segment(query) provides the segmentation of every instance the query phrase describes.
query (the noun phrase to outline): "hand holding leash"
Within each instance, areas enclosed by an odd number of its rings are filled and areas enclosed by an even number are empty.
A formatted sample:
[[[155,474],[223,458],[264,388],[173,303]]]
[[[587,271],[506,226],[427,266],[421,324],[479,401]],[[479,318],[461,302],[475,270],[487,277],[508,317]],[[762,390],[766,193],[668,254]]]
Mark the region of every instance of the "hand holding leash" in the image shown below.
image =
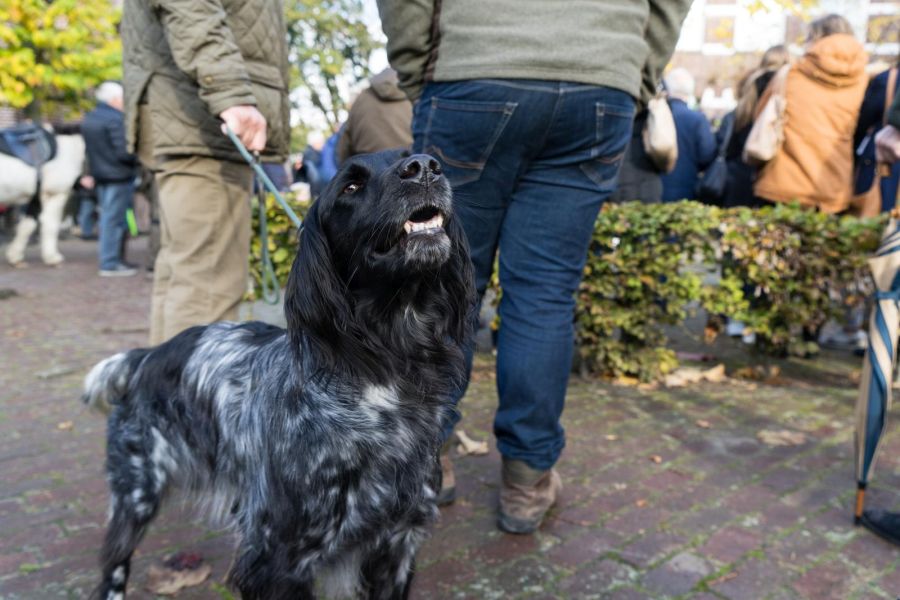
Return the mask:
[[[254,152],[253,156],[226,122],[222,124],[223,131],[231,140],[244,159],[255,172],[257,184],[259,219],[259,232],[261,243],[261,261],[262,265],[261,280],[262,294],[264,301],[273,305],[278,303],[279,299],[278,283],[271,257],[269,254],[266,212],[265,191],[271,192],[298,230],[302,227],[302,222],[289,205],[260,165],[259,152]]]
[[[247,149],[254,152],[260,152],[265,148],[267,137],[267,124],[264,116],[253,105],[237,105],[229,108],[221,112],[219,116],[224,122],[223,133],[229,128],[235,133]]]

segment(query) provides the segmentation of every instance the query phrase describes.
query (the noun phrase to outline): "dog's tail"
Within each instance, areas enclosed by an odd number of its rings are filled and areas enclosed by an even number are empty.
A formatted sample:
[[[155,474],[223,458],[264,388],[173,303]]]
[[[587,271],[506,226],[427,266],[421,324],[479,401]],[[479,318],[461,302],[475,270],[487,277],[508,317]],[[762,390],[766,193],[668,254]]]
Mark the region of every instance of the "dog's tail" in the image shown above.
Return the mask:
[[[110,357],[96,364],[85,378],[82,401],[90,407],[105,413],[109,413],[113,405],[121,402],[127,391],[131,368],[131,362],[128,358],[128,354],[123,352]]]

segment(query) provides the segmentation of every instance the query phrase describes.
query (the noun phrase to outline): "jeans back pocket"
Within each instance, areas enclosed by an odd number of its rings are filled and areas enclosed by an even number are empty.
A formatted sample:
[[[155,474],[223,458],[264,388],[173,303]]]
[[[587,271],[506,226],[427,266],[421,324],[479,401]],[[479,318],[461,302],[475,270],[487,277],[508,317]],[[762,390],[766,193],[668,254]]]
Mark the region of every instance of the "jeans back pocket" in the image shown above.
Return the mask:
[[[517,102],[492,102],[446,99],[433,96],[428,103],[422,146],[422,151],[438,158],[444,166],[446,176],[451,185],[456,186],[478,180],[497,142],[517,107]]]
[[[618,171],[624,158],[627,145],[632,132],[634,111],[602,102],[597,102],[595,108],[595,137],[590,159],[581,164],[582,171],[596,184],[604,191],[613,191]]]

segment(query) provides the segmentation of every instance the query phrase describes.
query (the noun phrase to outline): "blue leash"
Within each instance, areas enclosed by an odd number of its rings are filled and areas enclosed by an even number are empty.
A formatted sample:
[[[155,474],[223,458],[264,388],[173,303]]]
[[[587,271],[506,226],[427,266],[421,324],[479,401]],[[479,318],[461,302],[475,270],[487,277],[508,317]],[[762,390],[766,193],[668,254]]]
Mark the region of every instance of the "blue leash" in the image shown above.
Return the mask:
[[[257,190],[259,217],[259,231],[261,246],[261,255],[262,271],[261,276],[262,298],[266,303],[273,305],[277,304],[280,298],[280,290],[268,247],[268,239],[266,209],[266,189],[271,192],[298,230],[302,227],[302,222],[261,167],[258,153],[251,154],[230,128],[226,126],[225,131],[246,162],[252,167],[257,179]]]

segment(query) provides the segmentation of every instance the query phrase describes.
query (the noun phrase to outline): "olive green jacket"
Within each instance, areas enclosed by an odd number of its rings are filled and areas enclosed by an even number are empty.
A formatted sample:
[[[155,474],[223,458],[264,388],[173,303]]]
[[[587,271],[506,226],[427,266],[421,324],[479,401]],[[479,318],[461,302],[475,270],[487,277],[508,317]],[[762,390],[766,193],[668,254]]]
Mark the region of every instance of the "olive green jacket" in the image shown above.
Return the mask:
[[[620,89],[645,102],[653,96],[662,73],[674,50],[682,24],[692,0],[556,0],[377,0],[382,24],[388,39],[387,50],[390,63],[399,73],[400,87],[413,99],[417,99],[427,81],[451,81],[486,78],[551,80],[586,83]]]
[[[121,29],[123,51],[126,125],[129,149],[135,152],[140,126],[138,105],[146,103],[150,116],[154,156],[193,154],[240,162],[240,156],[222,132],[218,115],[227,108],[238,105],[255,105],[267,120],[268,141],[264,155],[280,161],[287,155],[289,143],[288,62],[282,0],[125,0]]]

